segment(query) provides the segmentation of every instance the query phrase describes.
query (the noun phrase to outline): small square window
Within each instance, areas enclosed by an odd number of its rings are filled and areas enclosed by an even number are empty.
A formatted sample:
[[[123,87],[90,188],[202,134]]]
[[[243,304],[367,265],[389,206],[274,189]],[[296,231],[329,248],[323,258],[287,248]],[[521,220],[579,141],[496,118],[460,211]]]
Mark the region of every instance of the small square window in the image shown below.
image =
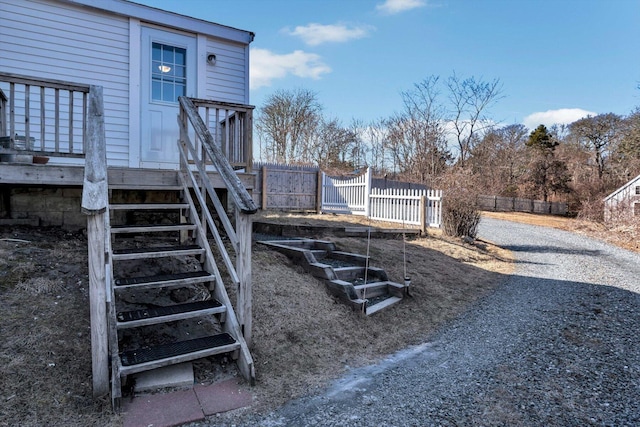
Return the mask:
[[[640,195],[640,186],[636,186],[635,189],[635,193],[636,195]]]

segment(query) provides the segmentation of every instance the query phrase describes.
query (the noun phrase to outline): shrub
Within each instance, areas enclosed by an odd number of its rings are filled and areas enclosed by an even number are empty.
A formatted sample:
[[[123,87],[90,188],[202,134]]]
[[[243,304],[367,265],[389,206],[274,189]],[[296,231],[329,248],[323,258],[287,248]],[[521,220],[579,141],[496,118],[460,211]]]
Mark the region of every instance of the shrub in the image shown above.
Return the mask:
[[[457,170],[453,170],[443,176],[439,184],[443,191],[443,201],[442,224],[443,231],[445,235],[457,237],[465,237],[476,238],[480,219],[480,213],[478,209],[476,187],[473,176],[467,171]]]
[[[467,236],[473,238],[477,236],[479,221],[480,223],[480,213],[477,209],[475,200],[466,200],[468,198],[446,195],[443,205],[443,215],[442,219],[443,227],[443,232],[447,235],[457,237],[463,237]]]

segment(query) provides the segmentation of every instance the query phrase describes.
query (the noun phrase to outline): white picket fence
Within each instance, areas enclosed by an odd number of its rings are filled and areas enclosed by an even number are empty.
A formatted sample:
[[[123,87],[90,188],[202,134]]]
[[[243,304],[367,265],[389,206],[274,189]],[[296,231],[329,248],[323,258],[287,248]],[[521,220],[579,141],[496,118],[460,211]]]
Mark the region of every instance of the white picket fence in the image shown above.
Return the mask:
[[[420,226],[423,230],[426,226],[440,228],[442,220],[442,190],[392,189],[385,189],[371,188],[371,179],[370,170],[367,169],[366,173],[352,178],[332,178],[322,173],[322,212],[341,213],[347,213],[366,216],[372,219]]]
[[[322,212],[341,213],[345,213],[368,216],[369,212],[368,195],[371,189],[371,180],[370,169],[367,169],[366,173],[352,178],[343,179],[330,177],[322,172],[322,204],[321,208]]]

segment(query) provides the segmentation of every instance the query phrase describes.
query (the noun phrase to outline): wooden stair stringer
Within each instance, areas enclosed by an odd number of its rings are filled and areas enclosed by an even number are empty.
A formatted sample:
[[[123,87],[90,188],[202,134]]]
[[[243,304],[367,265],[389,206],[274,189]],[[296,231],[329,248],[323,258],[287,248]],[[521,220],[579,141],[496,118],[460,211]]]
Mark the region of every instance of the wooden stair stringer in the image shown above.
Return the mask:
[[[237,362],[239,368],[243,376],[252,386],[255,385],[256,374],[252,356],[245,340],[233,306],[227,293],[221,275],[214,258],[200,219],[197,215],[193,215],[192,221],[196,226],[196,242],[205,249],[203,268],[215,277],[217,285],[213,290],[214,297],[220,302],[227,307],[226,316],[226,321],[222,324],[223,330],[233,336],[240,345],[240,353]],[[182,172],[179,177],[185,189],[184,194],[184,198],[195,212],[195,206],[184,177]],[[231,277],[233,284],[236,288],[240,282],[236,275]],[[217,229],[211,230],[215,237],[217,233]],[[219,239],[220,245],[223,241]]]
[[[242,334],[236,317],[210,246],[187,187],[184,183],[180,188],[171,187],[171,191],[181,191],[182,203],[152,204],[131,204],[137,210],[178,210],[180,214],[180,224],[163,226],[122,226],[113,230],[109,222],[109,209],[107,209],[106,250],[109,265],[108,270],[108,329],[111,364],[112,401],[114,409],[118,409],[122,395],[122,381],[125,376],[147,370],[222,353],[231,353],[244,377],[253,385],[255,381],[255,371],[252,358]],[[198,317],[216,316],[223,335],[227,335],[232,342],[222,344],[207,348],[189,349],[188,341],[166,342],[166,346],[175,346],[167,358],[162,352],[163,345],[158,345],[158,351],[150,353],[150,359],[139,359],[143,362],[125,366],[121,357],[138,350],[121,350],[118,338],[118,330],[141,327]],[[117,291],[128,289],[134,291],[150,288],[167,288],[183,286],[198,283],[211,283],[208,287],[212,297],[220,303],[221,307],[197,308],[191,307],[186,312],[177,307],[175,312],[123,323],[118,321],[118,314],[115,302]],[[190,273],[182,273],[170,275],[169,280],[154,276],[136,278],[129,284],[117,285],[115,275],[111,273],[115,261],[179,256],[177,255],[193,255],[199,259],[203,270],[207,273],[196,277]],[[188,236],[184,233],[189,232],[193,235],[196,245],[158,247],[141,249],[114,251],[111,242],[120,233],[160,233],[169,231],[179,233],[181,241]],[[118,203],[113,210],[124,211],[127,205]],[[184,224],[187,215],[191,224]],[[215,341],[217,336],[205,337]]]

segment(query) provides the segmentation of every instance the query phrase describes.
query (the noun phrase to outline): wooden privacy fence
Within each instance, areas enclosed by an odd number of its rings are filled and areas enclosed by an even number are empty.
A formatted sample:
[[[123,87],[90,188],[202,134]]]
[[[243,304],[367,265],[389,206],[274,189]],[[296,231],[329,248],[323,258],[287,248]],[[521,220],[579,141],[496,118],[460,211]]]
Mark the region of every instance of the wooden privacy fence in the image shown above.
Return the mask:
[[[568,211],[568,207],[567,203],[559,202],[546,202],[538,200],[505,197],[480,195],[477,199],[479,209],[489,211],[514,212],[520,212],[546,214],[559,215],[567,215]]]
[[[263,210],[272,209],[320,212],[321,201],[319,199],[321,192],[317,186],[322,182],[321,173],[317,167],[273,164],[257,164],[253,166],[257,173],[257,184],[254,192],[256,199],[261,201],[260,205]]]
[[[322,173],[322,201],[321,212],[348,213],[366,216],[373,219],[421,226],[422,231],[428,227],[440,227],[442,216],[442,190],[434,190],[402,189],[401,188],[387,189],[371,188],[370,168],[365,173],[359,176],[348,178],[334,178]]]

